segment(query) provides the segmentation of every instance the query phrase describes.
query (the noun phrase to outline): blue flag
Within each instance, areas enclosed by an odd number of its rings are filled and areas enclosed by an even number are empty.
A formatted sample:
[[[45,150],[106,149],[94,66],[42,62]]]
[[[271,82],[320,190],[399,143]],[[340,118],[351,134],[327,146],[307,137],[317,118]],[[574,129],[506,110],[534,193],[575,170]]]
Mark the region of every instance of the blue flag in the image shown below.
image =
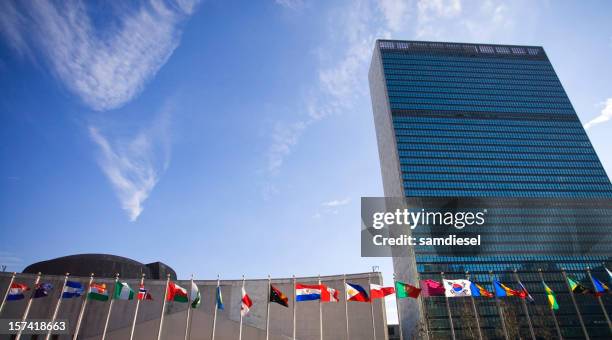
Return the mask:
[[[602,295],[608,291],[608,287],[603,283],[598,280],[599,279],[593,278],[593,282],[595,290],[595,295],[600,296]]]
[[[79,282],[71,281],[67,281],[63,291],[62,294],[62,298],[71,298],[78,297],[82,295],[84,291],[83,285]]]
[[[38,298],[45,297],[49,295],[49,293],[53,288],[52,284],[48,283],[38,283],[36,287],[33,297],[34,298]]]
[[[216,305],[217,309],[222,310],[224,309],[224,306],[222,296],[221,288],[219,287],[217,287],[216,294]]]

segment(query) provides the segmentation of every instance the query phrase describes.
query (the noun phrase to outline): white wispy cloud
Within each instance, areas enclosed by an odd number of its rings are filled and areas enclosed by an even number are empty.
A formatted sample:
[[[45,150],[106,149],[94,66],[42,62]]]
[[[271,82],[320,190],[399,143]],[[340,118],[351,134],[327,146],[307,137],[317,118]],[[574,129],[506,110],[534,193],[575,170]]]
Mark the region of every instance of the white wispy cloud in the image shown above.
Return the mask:
[[[152,124],[132,136],[108,136],[103,134],[98,127],[89,126],[89,134],[92,140],[99,148],[98,163],[113,187],[122,207],[128,214],[131,221],[135,221],[143,211],[143,203],[147,199],[163,173],[168,167],[170,159],[170,115],[173,108],[167,104]]]
[[[34,58],[42,56],[45,62],[66,88],[80,97],[84,103],[96,110],[106,110],[120,107],[139,93],[145,85],[167,61],[179,43],[181,31],[180,24],[193,13],[198,0],[178,0],[174,2],[167,2],[152,0],[129,9],[124,7],[114,8],[113,21],[102,29],[98,29],[90,17],[86,4],[79,1],[54,2],[41,0],[24,2],[8,1],[0,1],[0,31],[12,48],[22,55]]]
[[[594,126],[600,124],[604,123],[608,121],[612,120],[612,98],[608,98],[605,103],[603,108],[600,114],[585,124],[584,125],[585,129],[589,129]]]
[[[325,202],[324,201],[321,205],[325,207],[337,207],[346,205],[350,203],[350,198],[346,198],[342,199],[337,199]]]
[[[396,31],[402,28],[409,20],[408,16],[409,6],[409,2],[405,0],[379,0],[378,3],[379,8],[386,20],[386,24],[390,30]]]
[[[305,4],[303,0],[275,0],[275,3],[283,7],[290,9],[295,10],[303,8]]]
[[[429,37],[438,37],[440,30],[440,20],[445,19],[450,19],[455,18],[461,14],[462,10],[462,5],[460,0],[419,0],[417,4],[417,21],[418,25],[416,30],[416,34],[418,38]]]

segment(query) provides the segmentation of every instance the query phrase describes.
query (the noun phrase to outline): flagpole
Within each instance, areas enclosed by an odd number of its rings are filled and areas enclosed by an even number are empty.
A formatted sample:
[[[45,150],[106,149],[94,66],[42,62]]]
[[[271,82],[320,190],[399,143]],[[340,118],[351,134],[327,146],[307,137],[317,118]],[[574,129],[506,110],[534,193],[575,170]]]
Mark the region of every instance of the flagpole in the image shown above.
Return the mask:
[[[609,327],[609,328],[612,333],[612,323],[600,296],[597,293],[596,295],[597,299],[601,307]],[[588,265],[586,270],[593,286],[594,287],[595,287],[595,283],[591,273],[590,266],[589,268]]]
[[[456,338],[453,321],[451,311],[450,304],[448,298],[445,293],[445,299],[447,310],[450,326],[451,333],[451,337],[453,340],[457,339]],[[440,272],[441,276],[443,285],[444,287],[444,272]]]
[[[135,311],[130,334],[130,340],[133,340],[137,317],[139,309],[139,305],[141,300],[137,298],[137,299]],[[140,291],[140,287],[144,285],[144,281],[145,275],[143,272],[141,275],[141,279],[139,287],[139,291]],[[147,294],[145,291],[143,298],[144,299],[146,299]]]
[[[370,298],[371,312],[371,317],[373,333],[373,339],[376,339],[376,331],[374,315],[374,308],[373,303],[374,305],[374,299],[372,298],[371,289],[371,281],[370,274],[368,274],[368,288],[370,293],[369,300]],[[382,282],[380,282],[380,283],[382,287]],[[382,298],[384,299],[384,295]]]
[[[170,279],[170,275],[168,272],[166,283],[165,290],[162,307],[158,331],[157,340],[161,340],[161,339],[164,317],[166,306],[166,302],[168,294],[169,285]]]
[[[497,294],[497,290],[496,290],[494,281],[493,272],[489,270],[490,279],[493,286],[495,292],[495,296],[496,304],[497,305],[501,323],[504,334],[504,336],[506,340],[510,340],[506,326],[503,309],[501,302]]]
[[[521,298],[523,308],[528,324],[531,336],[533,340],[536,340],[536,338],[531,318],[529,314],[528,307],[526,303],[525,298]],[[521,287],[521,289],[525,290],[524,294],[529,294],[524,287],[521,282],[516,269],[514,269],[514,275],[517,282]]]
[[[470,296],[471,301],[475,318],[478,331],[478,336],[479,340],[483,340],[482,329],[481,331],[480,321],[476,304],[473,294],[473,293]],[[466,278],[469,282],[470,279],[470,275],[468,270],[464,273],[466,274]]]
[[[322,304],[321,300],[323,296],[323,288],[321,285],[321,278],[319,273],[318,278],[318,283],[320,290],[321,294],[319,300],[319,310],[320,330],[320,340],[323,340],[323,327],[322,308]]]
[[[0,315],[2,311],[6,302],[6,300],[10,291],[12,285],[14,281],[16,274],[16,272],[13,272],[7,288],[5,293],[1,304],[0,305]]]
[[[558,321],[555,314],[554,310],[551,305],[551,307],[550,308],[554,323],[557,333],[558,336],[560,340],[563,340],[563,338],[560,327],[559,326]],[[543,284],[544,284],[544,279],[541,268],[538,269],[538,270],[540,278]],[[570,295],[572,294],[570,291]],[[562,271],[563,273],[563,268]],[[564,277],[565,279],[565,274]],[[588,340],[588,335],[587,338]]]
[[[395,292],[396,302],[397,315],[398,319],[398,323],[400,335],[400,340],[403,340],[403,334],[401,322],[400,303],[399,305],[400,300],[399,300],[397,292]],[[394,286],[395,288],[396,279],[396,275],[397,274],[393,273],[393,280]]]
[[[108,326],[113,305],[114,301],[115,290],[117,286],[117,283],[119,279],[119,273],[115,273],[115,288],[113,291],[113,295],[110,302],[108,311],[105,323],[101,340],[105,340]]]
[[[61,289],[59,295],[51,320],[51,324],[52,326],[55,322],[61,304],[64,288],[65,290],[66,285],[69,275],[70,274],[66,272],[64,281]],[[45,340],[49,340],[51,336],[51,333],[52,329],[49,329],[45,338]]]
[[[565,268],[561,268],[561,270],[567,289],[568,287],[569,294],[570,296],[576,311],[585,339],[589,340],[590,339],[580,311],[576,301],[575,297],[567,279],[567,274],[566,276]]]
[[[191,312],[190,314],[192,300],[191,299],[191,292],[193,288],[193,274],[192,274],[189,288],[188,297],[188,302],[186,320],[185,332],[184,336],[184,340],[188,340],[189,336],[189,330],[190,320]]]
[[[271,282],[271,278],[269,274],[268,275],[268,291],[267,298],[268,296],[267,303],[267,307],[266,326],[266,340],[270,339],[269,338],[269,329],[270,309],[270,298]]]
[[[212,327],[211,340],[214,340],[215,338],[216,323],[218,306],[218,292],[220,285],[220,278],[218,274],[217,276],[217,285],[215,291],[215,301],[214,306],[213,323]]]
[[[76,326],[74,335],[73,336],[73,340],[77,340],[83,316],[84,316],[85,311],[88,299],[89,292],[91,291],[91,286],[93,282],[94,277],[94,273],[91,273],[87,291],[84,295],[84,299],[80,310]]]
[[[292,339],[295,340],[296,340],[296,309],[297,305],[296,284],[296,279],[294,274],[293,277],[293,303],[293,335]]]
[[[350,338],[349,333],[349,329],[348,310],[348,296],[346,280],[346,274],[343,274],[343,283],[345,296],[344,297],[345,313],[346,335],[346,339],[349,340]]]
[[[242,340],[243,319],[242,306],[242,291],[244,290],[245,282],[245,277],[246,276],[242,275],[242,282],[241,301],[241,308],[240,313],[239,332],[239,340]]]
[[[36,289],[41,277],[41,272],[38,272],[34,283],[34,287],[33,288],[27,304],[21,321],[25,322],[29,313]],[[20,329],[15,339],[19,340],[22,334],[23,330],[23,329],[24,328]]]

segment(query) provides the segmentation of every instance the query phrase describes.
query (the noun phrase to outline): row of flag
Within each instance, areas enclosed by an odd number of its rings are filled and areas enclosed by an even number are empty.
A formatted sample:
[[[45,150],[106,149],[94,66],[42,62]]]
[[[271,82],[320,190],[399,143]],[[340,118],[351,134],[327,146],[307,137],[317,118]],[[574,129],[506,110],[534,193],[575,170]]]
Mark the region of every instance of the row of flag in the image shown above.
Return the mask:
[[[151,300],[152,296],[144,287],[144,285],[140,285],[139,290],[137,294],[133,291],[127,283],[118,281],[115,284],[113,298],[119,300],[131,300],[135,297],[139,300]],[[81,297],[85,291],[84,285],[80,282],[67,280],[65,284],[62,292],[61,299],[67,299]],[[89,299],[101,301],[105,301],[109,300],[109,293],[106,283],[94,283],[90,285],[87,295]],[[13,282],[10,287],[6,300],[13,301],[25,299],[24,293],[31,289],[24,283]],[[49,295],[53,288],[52,283],[37,283],[34,288],[34,292],[31,298],[41,298]]]
[[[487,298],[515,296],[533,302],[535,301],[521,281],[518,281],[518,289],[514,289],[497,280],[493,281],[494,293],[488,291],[480,285],[467,279],[443,279],[442,283],[429,279],[420,281],[420,288],[400,281],[395,281],[395,287],[383,287],[377,284],[370,284],[369,295],[365,288],[358,284],[345,282],[346,301],[367,302],[393,294],[397,294],[397,298],[418,298],[422,293],[423,297],[441,296],[450,297],[483,297]],[[317,300],[324,302],[339,302],[338,291],[323,284],[306,284],[296,283],[295,288],[295,302]],[[197,308],[201,302],[201,295],[197,285],[192,281],[189,291],[170,280],[167,287],[166,300],[185,303],[190,302],[191,308]],[[152,300],[152,296],[141,282],[137,294],[127,283],[116,280],[112,298],[118,300]],[[572,292],[576,294],[592,294],[598,297],[609,292],[608,286],[594,277],[592,290],[568,276],[567,280]],[[87,294],[88,299],[100,301],[107,301],[111,298],[107,284],[92,282],[89,286]],[[68,280],[65,284],[61,296],[63,300],[82,296],[86,292],[82,283]],[[10,287],[6,300],[13,301],[24,299],[24,293],[31,289],[23,283],[13,282]],[[288,307],[288,297],[279,289],[270,283],[269,301]],[[34,288],[32,298],[42,298],[48,296],[53,288],[51,283],[38,283]],[[241,307],[244,316],[254,304],[243,286],[242,290]],[[558,305],[553,290],[542,281],[551,308],[558,309]],[[217,286],[215,299],[217,308],[223,311],[224,307],[221,287]],[[612,273],[608,271],[611,279]]]

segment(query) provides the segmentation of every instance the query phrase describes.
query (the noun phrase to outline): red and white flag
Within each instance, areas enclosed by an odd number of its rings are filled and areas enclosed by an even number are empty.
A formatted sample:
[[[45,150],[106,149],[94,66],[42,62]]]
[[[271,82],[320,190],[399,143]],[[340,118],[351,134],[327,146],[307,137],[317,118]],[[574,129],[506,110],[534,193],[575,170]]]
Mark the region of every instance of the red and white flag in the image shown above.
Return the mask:
[[[250,308],[253,304],[250,298],[243,287],[242,286],[242,290],[241,309],[241,315],[244,316],[249,312]]]
[[[321,302],[338,302],[339,300],[338,295],[338,291],[332,288],[328,287],[324,285],[321,285]]]
[[[383,287],[377,284],[370,284],[370,298],[372,299],[383,298],[388,295],[394,294],[396,292],[395,291],[394,287]]]

